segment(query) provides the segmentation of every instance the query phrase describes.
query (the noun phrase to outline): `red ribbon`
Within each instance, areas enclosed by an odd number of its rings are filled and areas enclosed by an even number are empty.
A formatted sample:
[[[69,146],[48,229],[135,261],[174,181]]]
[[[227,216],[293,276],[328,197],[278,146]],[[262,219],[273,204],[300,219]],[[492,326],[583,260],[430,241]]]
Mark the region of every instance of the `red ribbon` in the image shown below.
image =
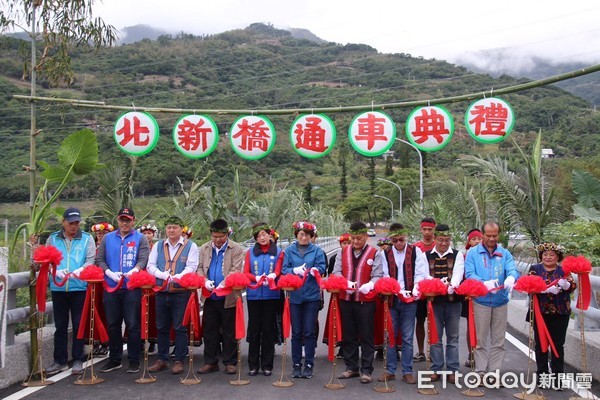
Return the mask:
[[[394,330],[392,318],[389,309],[389,304],[387,299],[385,299],[384,304],[384,321],[386,321],[386,324],[385,329],[386,329],[389,342],[388,343],[389,347],[394,347],[396,344],[396,335],[394,334]]]
[[[321,280],[321,276],[318,270],[315,270],[315,274],[314,277],[316,281],[319,288],[321,288],[322,284]],[[305,269],[303,277],[302,285],[304,285],[304,284],[307,279],[310,274],[311,276],[311,269]]]
[[[46,312],[46,297],[48,282],[49,262],[40,262],[40,268],[36,282],[36,291],[37,307],[40,312]]]
[[[242,297],[241,295],[237,297],[236,304],[236,310],[235,331],[236,339],[241,339],[245,337],[245,325],[243,308]]]
[[[147,323],[147,314],[148,310],[149,298],[153,293],[153,289],[143,289],[143,295],[141,301],[141,340],[148,340],[148,330],[146,329]]]
[[[535,315],[534,319],[538,329],[538,335],[540,339],[540,344],[542,352],[546,353],[548,350],[549,345],[555,357],[558,357],[558,354],[550,334],[545,323],[539,304],[538,297],[536,293],[533,297],[534,307],[534,311]]]
[[[184,326],[188,326],[191,322],[194,335],[196,339],[200,338],[200,323],[198,305],[196,294],[195,290],[190,293],[190,297],[187,304],[184,315],[182,323]]]
[[[433,303],[431,300],[427,300],[427,316],[429,332],[429,341],[430,345],[436,344],[439,340],[438,335],[434,314],[433,307]]]
[[[329,317],[328,326],[329,326],[328,339],[328,357],[329,361],[333,361],[335,356],[334,353],[336,342],[341,342],[343,339],[342,327],[341,322],[341,316],[338,301],[338,293],[332,293],[331,296],[330,308],[328,313]]]
[[[282,318],[283,330],[283,335],[284,339],[289,337],[291,328],[290,312],[289,297],[286,295],[284,302],[283,314]]]
[[[588,310],[591,300],[591,289],[590,278],[588,273],[578,273],[580,289],[580,295],[578,299],[578,308],[581,310]]]
[[[123,275],[117,284],[114,288],[110,288],[105,280],[104,282],[103,280],[103,285],[106,292],[108,293],[112,293],[120,289],[121,289],[122,286],[124,282],[124,278]]]
[[[476,348],[477,344],[477,338],[475,320],[474,315],[474,311],[473,302],[471,298],[467,298],[468,304],[468,313],[469,317],[468,320],[468,328],[469,342],[472,349]]]
[[[53,281],[53,282],[56,286],[61,287],[65,285],[69,278],[72,274],[71,272],[67,273],[63,279],[63,281],[62,282],[58,282],[56,279],[56,268],[57,267],[53,268],[51,273]]]
[[[94,312],[95,313],[97,309],[96,302],[96,298],[92,299],[92,290],[98,282],[88,282],[86,292],[86,296],[77,334],[77,339],[84,339],[86,328],[89,329],[89,324],[91,323],[90,316],[90,312],[93,306]],[[101,318],[100,318],[94,313],[94,329],[97,329],[101,344],[109,341],[106,328],[103,323]],[[91,332],[91,336],[93,339],[93,332]]]
[[[166,289],[168,285],[169,279],[164,279],[162,285],[160,286],[156,286],[152,289],[156,294],[156,292],[160,292]],[[122,284],[121,282],[118,284]]]

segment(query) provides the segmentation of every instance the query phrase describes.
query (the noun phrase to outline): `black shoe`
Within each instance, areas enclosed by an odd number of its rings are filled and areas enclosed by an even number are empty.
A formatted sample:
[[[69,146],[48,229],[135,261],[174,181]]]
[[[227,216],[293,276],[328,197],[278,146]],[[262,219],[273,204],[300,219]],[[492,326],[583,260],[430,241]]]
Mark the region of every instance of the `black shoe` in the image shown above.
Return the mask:
[[[249,376],[256,376],[258,374],[258,370],[257,369],[253,369],[248,372]]]
[[[263,373],[264,376],[270,376],[272,375],[272,371],[270,370],[264,370]]]
[[[106,373],[118,369],[120,369],[122,366],[121,362],[116,361],[112,360],[110,360],[104,364],[102,368],[101,366],[100,372]]]
[[[300,378],[302,374],[302,368],[301,364],[295,364],[293,367],[293,369],[291,377],[294,378]]]
[[[301,374],[301,377],[305,379],[311,379],[313,375],[313,368],[312,364],[306,364],[306,365],[304,368],[304,369]]]
[[[139,362],[131,361],[127,370],[125,371],[128,373],[135,373],[139,372],[140,368]]]

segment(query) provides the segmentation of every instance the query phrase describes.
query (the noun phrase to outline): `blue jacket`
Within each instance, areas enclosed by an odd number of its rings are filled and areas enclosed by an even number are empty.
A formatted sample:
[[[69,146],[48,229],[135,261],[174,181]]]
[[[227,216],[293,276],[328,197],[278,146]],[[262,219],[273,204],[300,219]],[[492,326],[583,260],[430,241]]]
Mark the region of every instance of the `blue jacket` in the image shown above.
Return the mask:
[[[498,285],[502,285],[504,281],[508,276],[513,276],[515,280],[519,278],[519,273],[516,269],[513,258],[510,252],[501,246],[497,246],[495,250],[491,255],[483,244],[479,244],[468,251],[465,261],[465,272],[466,278],[472,278],[484,281],[498,279]],[[491,307],[497,307],[509,303],[508,290],[501,289],[495,293],[489,293],[485,296],[476,298],[473,300],[478,304]]]
[[[126,273],[135,267],[138,261],[140,246],[140,242],[146,239],[144,235],[135,229],[132,229],[123,239],[119,234],[119,229],[105,235],[102,242],[105,247],[104,251],[105,259],[105,263],[110,270],[114,272],[119,272]],[[105,276],[105,281],[109,287],[114,288],[117,284],[111,279]],[[126,278],[123,285],[124,290],[128,281]],[[142,267],[145,268],[147,261],[147,253],[146,255],[146,261]]]
[[[89,242],[94,243],[92,236],[89,233],[79,230],[73,239],[69,248],[67,250],[66,240],[62,229],[51,234],[46,244],[56,247],[62,253],[63,258],[56,270],[61,270],[66,269],[69,273],[81,267],[89,265],[93,262],[93,259],[86,261]],[[55,285],[52,278],[49,279],[51,291],[59,291],[63,292],[74,291],[84,291],[88,287],[86,282],[73,277],[61,287]]]
[[[322,276],[326,269],[325,254],[322,249],[311,243],[309,243],[308,247],[303,257],[299,254],[297,242],[294,242],[285,249],[285,256],[282,270],[282,274],[293,274],[293,268],[300,266],[305,263],[308,271],[311,267],[316,267]],[[320,289],[315,279],[312,275],[308,274],[307,278],[303,286],[299,289],[291,292],[290,299],[290,303],[295,304],[300,304],[304,302],[316,301],[320,301]]]
[[[275,273],[276,265],[282,250],[273,243],[270,247],[268,252],[264,253],[260,250],[260,246],[257,242],[254,247],[248,250],[250,259],[250,271],[254,276],[267,275],[271,273]],[[247,300],[276,300],[280,299],[280,290],[272,290],[267,286],[261,286],[255,289],[248,288],[246,291],[247,296]]]

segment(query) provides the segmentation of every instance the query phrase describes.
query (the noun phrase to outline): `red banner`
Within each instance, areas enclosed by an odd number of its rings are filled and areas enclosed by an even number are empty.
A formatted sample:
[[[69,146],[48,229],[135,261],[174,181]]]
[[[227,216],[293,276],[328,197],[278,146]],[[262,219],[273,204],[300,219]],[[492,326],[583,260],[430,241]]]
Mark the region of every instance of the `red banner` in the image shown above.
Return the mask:
[[[194,337],[197,341],[200,337],[200,324],[198,304],[196,296],[196,291],[191,291],[187,306],[186,307],[182,323],[184,326],[188,326],[191,321]]]
[[[88,326],[91,326],[91,321],[88,322],[92,308],[94,311],[94,323],[90,337],[93,338],[93,330],[97,330],[101,343],[105,343],[109,340],[106,328],[103,323],[101,318],[96,315],[96,299],[92,297],[92,291],[97,282],[89,282],[86,291],[86,296],[77,334],[77,339],[83,339],[85,336],[85,331]]]
[[[330,308],[328,313],[329,317],[328,326],[329,326],[328,333],[328,357],[329,361],[333,361],[335,356],[334,353],[336,343],[342,341],[343,337],[340,311],[338,301],[338,293],[332,293],[331,296]]]
[[[439,340],[434,314],[433,307],[433,303],[431,300],[427,300],[427,317],[429,332],[429,341],[430,345],[436,344]]]
[[[538,329],[538,335],[540,339],[540,345],[543,353],[547,353],[549,345],[555,357],[558,357],[558,354],[550,334],[543,318],[543,315],[539,306],[539,302],[537,294],[533,294],[534,310],[535,315],[534,319]]]
[[[241,295],[237,297],[236,306],[236,312],[235,329],[236,339],[241,339],[245,337],[245,325],[243,308],[242,297]]]

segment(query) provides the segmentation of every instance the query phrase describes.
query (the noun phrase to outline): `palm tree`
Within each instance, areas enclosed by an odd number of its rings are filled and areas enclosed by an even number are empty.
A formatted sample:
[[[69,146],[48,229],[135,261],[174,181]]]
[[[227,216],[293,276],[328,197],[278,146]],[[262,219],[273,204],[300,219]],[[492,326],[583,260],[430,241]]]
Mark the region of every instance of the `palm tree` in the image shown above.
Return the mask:
[[[519,229],[523,231],[535,245],[543,241],[544,228],[551,222],[553,215],[552,203],[554,192],[553,188],[545,189],[541,169],[541,130],[535,141],[532,153],[529,157],[513,139],[513,143],[517,149],[525,166],[524,170],[517,173],[509,170],[507,161],[496,156],[485,159],[479,156],[466,156],[461,158],[465,166],[476,168],[476,176],[484,179],[487,184],[487,191],[490,195],[490,199],[497,204],[497,213],[500,220],[509,231]]]

